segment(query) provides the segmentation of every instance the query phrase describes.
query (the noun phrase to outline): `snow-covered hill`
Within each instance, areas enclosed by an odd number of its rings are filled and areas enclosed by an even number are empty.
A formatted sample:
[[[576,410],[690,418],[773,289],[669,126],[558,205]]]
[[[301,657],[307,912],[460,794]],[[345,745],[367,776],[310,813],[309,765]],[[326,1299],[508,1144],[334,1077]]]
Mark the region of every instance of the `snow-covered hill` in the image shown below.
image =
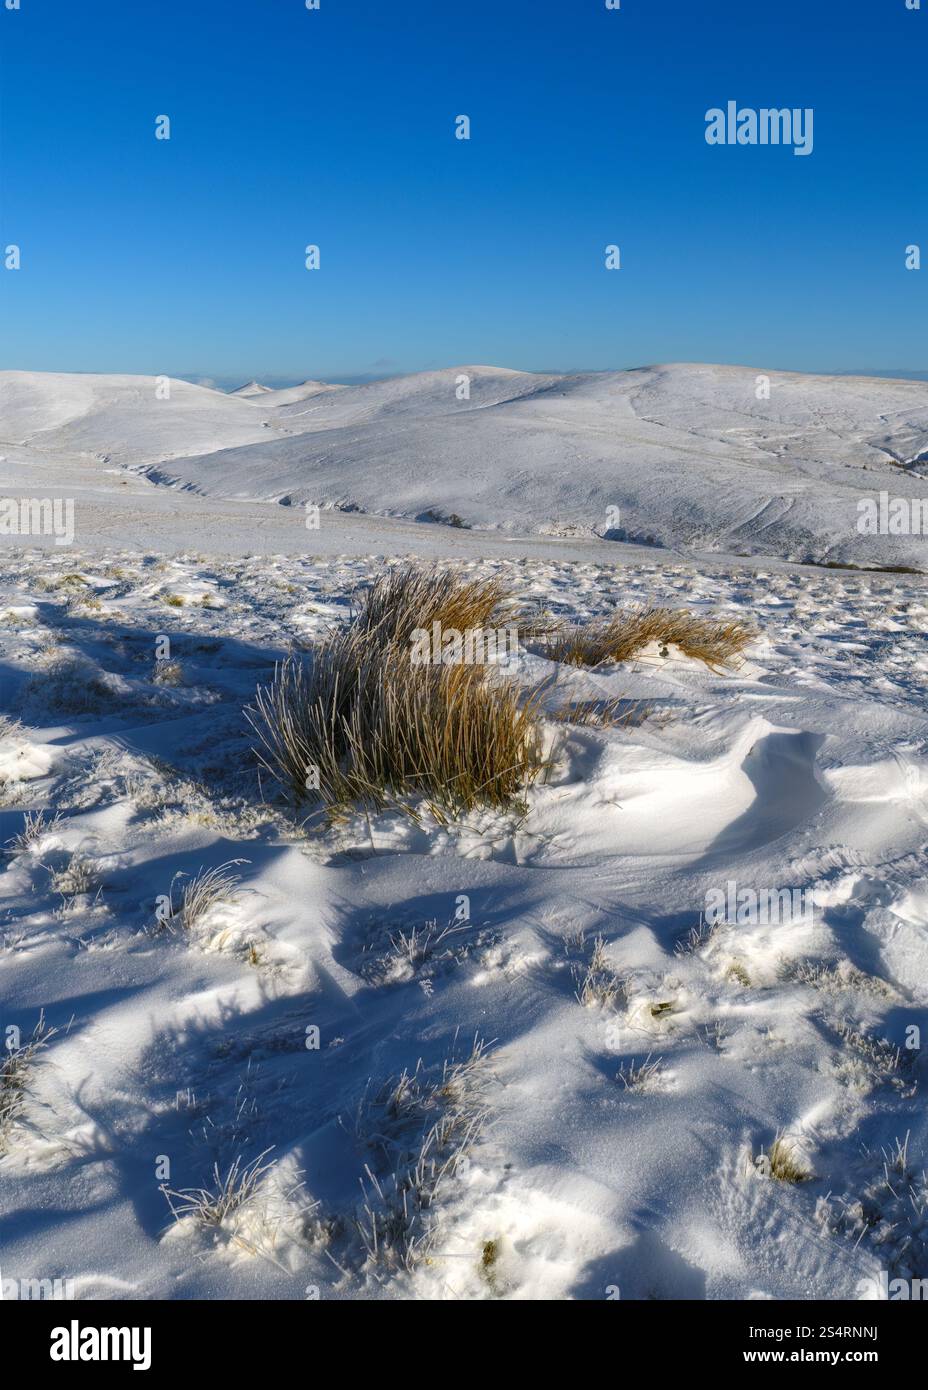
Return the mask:
[[[250,401],[183,381],[159,377],[120,375],[1,372],[0,381],[0,445],[26,445],[39,456],[89,453],[108,463],[127,465],[167,460],[195,449],[205,452],[259,442],[265,433],[264,417]]]
[[[469,527],[624,538],[677,547],[866,566],[901,565],[925,569],[925,537],[920,534],[861,534],[859,504],[884,492],[909,504],[928,495],[928,382],[810,376],[734,367],[684,364],[573,376],[540,375],[487,367],[451,368],[342,388],[315,382],[273,392],[252,383],[231,395],[174,381],[168,399],[158,398],[156,378],[0,373],[0,436],[44,456],[76,452],[145,471],[153,481],[219,497],[316,503],[411,519],[459,518]]]

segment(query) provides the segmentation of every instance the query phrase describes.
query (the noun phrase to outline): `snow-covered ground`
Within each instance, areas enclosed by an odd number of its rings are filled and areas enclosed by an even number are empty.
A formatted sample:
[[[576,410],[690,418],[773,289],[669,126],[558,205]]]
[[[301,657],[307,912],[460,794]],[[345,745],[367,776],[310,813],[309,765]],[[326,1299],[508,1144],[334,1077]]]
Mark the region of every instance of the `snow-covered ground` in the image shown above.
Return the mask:
[[[921,532],[862,534],[857,505],[882,491],[911,504],[928,490],[928,384],[768,373],[739,368],[674,366],[566,378],[466,367],[346,388],[311,382],[277,391],[253,381],[232,394],[161,378],[0,372],[0,1018],[10,1058],[0,1079],[0,1265],[7,1297],[21,1279],[61,1279],[76,1297],[849,1298],[872,1296],[885,1278],[928,1278],[928,1128],[921,1099],[928,1006],[928,585]],[[547,724],[554,764],[517,813],[480,812],[451,823],[358,814],[329,830],[293,811],[258,772],[245,710],[278,661],[347,619],[353,595],[403,555],[499,577],[523,605],[576,622],[644,602],[747,620],[758,631],[739,670],[715,673],[671,648],[591,671],[555,665],[528,641],[507,667],[527,687],[549,679],[548,703],[627,700],[621,727]],[[213,1227],[184,1212],[193,1192],[238,1166],[253,1195]],[[211,869],[231,878],[224,896],[185,922],[164,916]],[[31,499],[73,503],[73,535],[35,524]],[[712,926],[706,909],[730,898],[736,910]],[[409,1222],[415,1190],[428,1206]]]
[[[928,1130],[922,1097],[928,1005],[928,590],[919,575],[838,573],[777,563],[703,562],[592,541],[490,541],[474,532],[346,516],[308,537],[292,510],[179,495],[98,460],[94,453],[168,454],[129,410],[119,442],[98,432],[87,396],[65,393],[52,423],[25,404],[6,456],[53,483],[55,465],[83,469],[95,551],[4,541],[0,605],[0,712],[0,785],[2,1022],[28,1039],[42,1012],[53,1033],[32,1060],[0,1157],[0,1254],[4,1279],[65,1278],[76,1297],[418,1297],[490,1299],[858,1298],[888,1277],[928,1277]],[[671,650],[593,672],[560,667],[525,649],[508,669],[526,683],[557,674],[556,702],[621,697],[631,704],[624,728],[551,726],[561,736],[551,776],[528,792],[525,814],[475,813],[449,826],[384,814],[323,831],[291,815],[258,780],[243,710],[280,656],[346,618],[352,593],[383,569],[370,552],[410,551],[413,532],[475,574],[500,574],[518,598],[581,621],[628,603],[664,604],[749,619],[760,632],[739,671],[719,675]],[[799,498],[814,470],[786,454],[791,422],[734,421],[723,461],[693,415],[655,425],[668,373],[654,372],[623,398],[609,378],[543,391],[516,377],[504,408],[522,460],[505,476],[489,451],[478,468],[496,487],[463,504],[468,477],[448,474],[433,503],[500,526],[556,499],[594,514],[619,485],[535,465],[557,415],[574,449],[582,403],[598,391],[642,441],[636,507],[663,486],[668,519],[694,504],[679,482],[697,452],[712,453],[725,503],[764,474]],[[266,396],[217,397],[214,417],[197,427],[228,452],[193,464],[172,436],[173,472],[205,492],[269,494],[311,439],[256,443],[239,417]],[[404,410],[401,383],[368,423],[353,414],[373,387],[323,393],[330,464],[314,455],[314,482],[345,467],[344,494],[371,508],[412,514],[427,494],[424,464],[391,499],[333,445],[332,429],[358,447]],[[433,1194],[429,1240],[409,1269],[370,1259],[371,1223],[390,1246],[391,1176],[433,1133],[429,1152],[455,1155]],[[265,1153],[254,1198],[215,1229],[173,1218],[163,1191],[198,1188]],[[183,931],[159,930],[158,908],[204,870],[226,865],[238,889]],[[708,901],[734,883],[737,891],[796,890],[802,905],[776,920],[699,925]],[[925,387],[881,383],[885,437],[924,428]],[[850,434],[814,477],[837,491],[883,447],[860,439],[859,408]],[[847,401],[877,386],[839,383],[830,402],[808,388],[809,422],[824,453]],[[671,483],[660,477],[668,430],[687,442]],[[388,446],[419,449],[424,426],[418,414]],[[767,1170],[786,1154],[805,1181],[783,1181]],[[922,434],[898,447],[908,458],[925,445]],[[469,420],[491,419],[474,394]],[[456,425],[433,435],[451,450]]]

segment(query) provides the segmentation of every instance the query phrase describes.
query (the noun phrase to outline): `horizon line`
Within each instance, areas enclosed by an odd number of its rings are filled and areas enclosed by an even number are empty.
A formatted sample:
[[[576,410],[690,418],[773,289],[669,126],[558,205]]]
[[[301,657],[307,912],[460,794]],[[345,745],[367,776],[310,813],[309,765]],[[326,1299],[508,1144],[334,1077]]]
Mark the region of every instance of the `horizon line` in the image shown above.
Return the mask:
[[[625,366],[555,368],[551,367],[517,368],[491,363],[457,363],[406,370],[379,372],[346,373],[339,376],[301,375],[272,371],[243,377],[226,373],[216,374],[205,371],[151,372],[42,369],[11,367],[0,368],[0,372],[33,372],[38,375],[161,376],[229,394],[251,385],[262,386],[271,391],[289,389],[312,381],[327,386],[355,386],[438,372],[472,369],[508,371],[528,375],[564,377],[617,374],[671,366],[728,367],[801,376],[854,377],[893,380],[928,381],[928,368],[851,367],[804,370],[791,367],[759,366],[755,363],[681,359],[665,359]]]

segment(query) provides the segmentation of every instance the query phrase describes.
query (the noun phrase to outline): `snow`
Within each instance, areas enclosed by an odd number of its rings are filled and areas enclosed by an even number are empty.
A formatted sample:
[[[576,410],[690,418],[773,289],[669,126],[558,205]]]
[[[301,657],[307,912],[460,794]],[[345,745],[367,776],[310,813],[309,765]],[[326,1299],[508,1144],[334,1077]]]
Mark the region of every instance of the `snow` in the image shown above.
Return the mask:
[[[259,441],[264,435],[264,425],[251,403],[221,392],[181,381],[138,376],[6,372],[0,373],[0,412],[4,442],[28,447],[32,456],[82,454],[103,463],[135,464],[168,459],[192,447],[208,450]],[[167,399],[157,392],[167,383]]]
[[[9,559],[3,593],[2,708],[25,722],[3,738],[3,840],[20,832],[27,809],[61,816],[43,838],[7,858],[0,952],[8,1021],[30,1032],[41,1009],[57,1032],[43,1055],[3,1159],[4,1277],[40,1272],[73,1279],[79,1296],[209,1297],[326,1297],[605,1298],[613,1285],[627,1298],[856,1297],[857,1283],[886,1269],[925,1276],[925,1203],[903,1210],[883,1181],[883,1152],[906,1137],[913,1176],[923,1169],[927,1126],[916,1095],[922,1054],[904,1051],[907,1026],[926,1024],[928,920],[925,675],[913,658],[924,649],[924,587],[914,577],[665,565],[471,559],[463,563],[572,618],[589,619],[621,598],[753,617],[763,630],[741,671],[722,676],[678,655],[647,654],[633,666],[558,671],[558,696],[643,699],[653,714],[623,729],[568,728],[551,778],[529,792],[526,817],[480,812],[449,826],[377,815],[319,835],[260,798],[240,712],[290,642],[311,641],[380,567],[373,559],[266,555],[252,559],[70,554],[68,584],[60,556],[35,550]],[[372,1084],[467,1051],[475,1034],[491,1043],[480,1101],[490,1121],[436,1207],[432,1255],[411,1272],[366,1268],[355,1222],[376,1150],[355,1129]],[[167,1155],[173,1189],[207,1185],[212,1168],[268,1150],[275,1165],[254,1201],[219,1232],[172,1220],[154,1170]],[[711,887],[728,882],[814,891],[812,919],[728,925],[679,955]],[[187,938],[152,931],[156,901],[202,869],[234,862],[241,887]],[[397,932],[451,922],[463,894],[471,915],[454,948],[412,966],[390,949]],[[625,992],[616,1007],[581,1007],[576,980],[598,935]],[[801,1149],[814,1176],[796,1187],[764,1177],[750,1164],[782,1128]],[[617,1072],[649,1058],[662,1064],[652,1086],[626,1091]],[[181,683],[155,681],[155,638],[168,634]],[[90,861],[96,876],[83,895],[61,890],[74,855]],[[523,652],[515,669],[527,680],[550,670],[542,655]],[[899,1066],[885,1066],[881,1038],[905,1053]],[[80,689],[55,674],[79,662]],[[320,1049],[306,1050],[306,1026],[320,1028]]]
[[[841,549],[838,521],[862,477],[904,494],[919,478],[887,460],[887,449],[910,461],[926,446],[926,387],[917,383],[772,376],[771,401],[754,401],[753,372],[676,366],[573,379],[473,368],[471,401],[454,401],[455,371],[290,396],[247,388],[231,395],[172,381],[170,402],[155,399],[153,379],[3,374],[1,493],[76,497],[76,545],[6,535],[0,572],[0,958],[4,1023],[28,1038],[42,1013],[54,1031],[31,1063],[25,1099],[0,1139],[2,1279],[65,1278],[77,1297],[609,1299],[857,1299],[866,1279],[928,1277],[928,1126],[920,1096],[928,1009],[928,599],[922,574],[830,570],[794,563],[801,546],[875,565],[925,542]],[[554,665],[530,642],[506,668],[526,685],[550,678],[549,704],[623,698],[639,713],[619,728],[547,724],[556,762],[519,813],[480,810],[447,825],[383,812],[324,830],[259,782],[243,711],[280,659],[346,619],[358,590],[405,554],[454,563],[468,573],[500,576],[518,599],[581,623],[628,604],[664,605],[750,621],[758,632],[738,670],[717,673],[671,649],[593,671]],[[440,1077],[446,1061],[474,1132],[432,1200],[429,1258],[394,1267],[369,1260],[365,1208],[388,1209],[391,1171],[448,1112]],[[264,1155],[253,1199],[212,1228],[172,1211],[160,1186],[188,1192]],[[701,918],[709,892],[798,889],[813,906],[771,921],[751,912],[708,930]],[[188,929],[165,929],[157,911],[206,870],[223,868],[238,884]],[[603,539],[595,531],[606,498],[668,544],[664,549]],[[779,1132],[808,1177],[791,1184],[763,1171]],[[764,489],[795,504],[764,526],[755,507]],[[492,530],[415,522],[425,504]],[[300,500],[362,506],[322,512],[319,531],[306,529]],[[587,971],[613,989],[581,1004]],[[406,1109],[380,1096],[406,1072]],[[487,1052],[462,1072],[476,1037]]]
[[[253,380],[235,389],[229,394],[239,397],[249,398],[264,395],[270,393],[272,388]]]
[[[252,383],[232,395],[174,380],[168,399],[159,399],[157,379],[0,372],[3,438],[21,447],[10,477],[27,477],[44,461],[142,470],[151,481],[215,498],[314,504],[409,520],[460,518],[465,526],[517,535],[545,534],[626,539],[696,553],[768,555],[797,561],[924,568],[924,535],[862,534],[858,503],[884,493],[907,504],[924,496],[928,438],[928,382],[810,376],[737,367],[677,364],[624,372],[559,376],[471,365],[342,387],[313,382],[273,392]]]

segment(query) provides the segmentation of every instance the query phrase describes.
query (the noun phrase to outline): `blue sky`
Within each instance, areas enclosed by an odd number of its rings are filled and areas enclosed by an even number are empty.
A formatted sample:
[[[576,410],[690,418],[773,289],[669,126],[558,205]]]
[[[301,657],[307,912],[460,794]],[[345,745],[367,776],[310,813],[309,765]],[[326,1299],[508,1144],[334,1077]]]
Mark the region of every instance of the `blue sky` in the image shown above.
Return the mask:
[[[618,368],[668,360],[721,361],[795,370],[928,369],[928,113],[928,0],[911,12],[902,0],[705,0],[625,0],[617,13],[598,0],[328,0],[311,13],[300,0],[21,1],[20,11],[0,10],[3,59],[0,242],[22,246],[22,270],[0,271],[3,317],[0,368],[165,373],[217,380],[344,379],[468,363],[557,370]],[[704,113],[732,98],[742,106],[814,108],[814,151],[803,159],[784,147],[709,147]],[[904,247],[921,243],[925,269],[905,271]],[[603,269],[606,244],[621,246],[622,270]],[[305,244],[321,246],[321,270],[304,269]],[[471,116],[471,141],[454,139],[454,117]],[[172,140],[155,141],[155,117],[171,116]]]

